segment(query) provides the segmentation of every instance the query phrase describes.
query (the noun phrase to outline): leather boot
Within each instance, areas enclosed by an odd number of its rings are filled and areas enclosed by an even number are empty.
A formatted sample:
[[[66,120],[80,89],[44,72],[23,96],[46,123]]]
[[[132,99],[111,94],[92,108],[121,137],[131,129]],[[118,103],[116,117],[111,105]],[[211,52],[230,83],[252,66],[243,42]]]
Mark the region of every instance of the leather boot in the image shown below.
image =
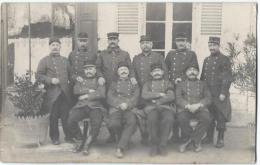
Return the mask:
[[[223,148],[224,146],[224,129],[222,129],[218,131],[218,136],[217,141],[216,148]]]
[[[206,136],[202,141],[203,144],[213,144],[214,138],[215,126],[215,122],[212,122],[209,127],[207,131],[207,135]]]

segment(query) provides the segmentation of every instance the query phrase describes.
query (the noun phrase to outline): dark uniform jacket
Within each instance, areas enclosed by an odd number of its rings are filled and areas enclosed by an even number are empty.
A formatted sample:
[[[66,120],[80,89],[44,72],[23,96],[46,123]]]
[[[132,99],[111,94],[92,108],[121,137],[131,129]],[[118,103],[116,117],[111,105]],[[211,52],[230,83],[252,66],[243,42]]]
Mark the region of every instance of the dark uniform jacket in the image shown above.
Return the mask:
[[[109,46],[108,49],[105,50],[101,52],[97,59],[96,64],[98,71],[103,75],[99,75],[105,78],[106,80],[107,85],[110,85],[112,81],[114,81],[116,80],[118,76],[117,77],[118,64],[121,62],[127,62],[128,66],[129,66],[130,76],[131,77],[135,77],[134,71],[133,71],[130,57],[128,53],[129,52],[127,52],[123,50],[118,47],[118,48],[112,50]]]
[[[85,61],[96,61],[97,57],[98,56],[94,53],[86,51],[87,52],[81,52],[74,50],[69,54],[68,59],[70,63],[72,70],[72,79],[75,83],[77,75],[78,76],[84,76],[83,66]]]
[[[163,69],[165,73],[164,77],[167,79],[168,79],[168,72],[164,60],[163,56],[159,55],[158,53],[152,52],[150,54],[146,56],[142,53],[141,53],[137,55],[133,58],[133,67],[135,72],[136,78],[140,87],[142,87],[145,83],[146,82],[151,80],[150,71],[151,73],[151,68],[150,66],[154,63],[158,63],[159,61],[162,65]]]
[[[207,110],[207,106],[211,103],[212,99],[211,94],[207,86],[206,82],[199,80],[195,79],[197,80],[192,81],[187,79],[179,84],[177,84],[176,93],[176,100],[178,111],[179,112],[183,111],[185,110],[185,106],[189,104],[194,104],[199,103],[203,104],[203,107],[200,108],[200,110]]]
[[[107,96],[107,102],[110,106],[109,114],[119,110],[119,105],[123,103],[127,103],[128,105],[128,110],[130,110],[134,109],[137,104],[140,92],[140,90],[137,84],[135,85],[133,85],[129,79],[125,80],[119,79],[117,81],[113,81],[110,87],[109,88]]]
[[[83,100],[79,100],[75,106],[72,108],[82,108],[86,106],[87,106],[92,109],[94,109],[98,108],[103,109],[102,101],[105,97],[105,86],[101,86],[97,81],[97,78],[89,78],[83,77],[83,82],[79,82],[77,81],[73,89],[74,95],[79,96],[83,95],[88,94],[88,98]]]
[[[61,93],[63,91],[67,99],[67,103],[71,101],[71,91],[69,78],[71,74],[71,70],[70,65],[68,61],[65,57],[58,55],[48,55],[40,60],[39,64],[37,69],[36,76],[37,81],[41,82],[46,85],[45,86],[47,92],[46,93],[46,97],[44,103],[44,105],[48,105],[49,109],[50,110],[53,104]],[[60,84],[54,85],[51,83],[52,78],[58,78],[60,82]]]
[[[146,102],[146,106],[144,109],[145,113],[147,114],[151,111],[155,109],[162,109],[171,110],[175,112],[175,107],[174,109],[171,105],[175,98],[174,91],[173,92],[174,88],[173,85],[170,81],[162,79],[160,80],[155,80],[147,81],[144,85],[142,91],[142,97]],[[161,97],[160,98],[159,93],[165,93],[166,95],[165,97]]]
[[[202,73],[201,76],[201,80],[202,80],[206,81],[213,98],[213,103],[215,104],[219,111],[221,111],[225,117],[227,121],[230,121],[231,117],[231,105],[229,95],[230,95],[229,90],[231,84],[233,79],[232,76],[231,64],[229,58],[221,53],[219,52],[216,54],[212,54],[205,59],[203,65]],[[226,98],[223,102],[219,100],[219,94],[223,94],[227,97]]]
[[[195,52],[188,50],[178,50],[178,49],[175,51],[170,51],[167,55],[165,61],[166,64],[169,71],[169,78],[173,83],[177,78],[181,78],[182,80],[186,79],[186,76],[184,72],[187,67],[190,66],[199,66],[198,64],[197,57],[195,53]]]

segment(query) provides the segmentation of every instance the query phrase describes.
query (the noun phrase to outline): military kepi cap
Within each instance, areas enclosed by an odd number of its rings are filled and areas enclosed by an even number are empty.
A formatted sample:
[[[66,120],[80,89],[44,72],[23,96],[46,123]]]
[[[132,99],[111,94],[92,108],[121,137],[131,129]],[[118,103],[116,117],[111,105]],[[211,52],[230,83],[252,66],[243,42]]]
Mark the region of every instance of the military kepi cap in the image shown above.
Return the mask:
[[[78,38],[88,38],[88,33],[84,32],[80,32],[78,35]]]
[[[162,69],[162,64],[160,63],[153,63],[151,66],[151,71],[153,71],[155,69]]]
[[[187,34],[183,32],[178,33],[176,34],[176,38],[174,39],[187,39]]]
[[[109,32],[111,33],[107,33],[107,37],[108,39],[112,38],[117,39],[119,38],[119,33],[115,32]]]
[[[91,67],[95,67],[96,65],[95,61],[93,60],[86,60],[88,61],[84,61],[83,68]]]
[[[146,35],[142,35],[140,38],[140,42],[145,41],[152,41],[152,38],[150,36]]]
[[[213,36],[209,37],[209,39],[208,43],[213,43],[220,44],[220,38],[218,37],[211,37]]]
[[[199,66],[197,64],[193,64],[191,65],[186,67],[185,70],[185,74],[186,72],[189,68],[194,68],[198,70],[199,72]]]
[[[60,44],[62,43],[60,42],[59,38],[53,37],[49,39],[49,45],[53,43],[54,42],[58,42]]]
[[[120,67],[125,67],[129,68],[129,66],[127,62],[123,61],[121,62],[119,62],[118,66],[118,70]]]

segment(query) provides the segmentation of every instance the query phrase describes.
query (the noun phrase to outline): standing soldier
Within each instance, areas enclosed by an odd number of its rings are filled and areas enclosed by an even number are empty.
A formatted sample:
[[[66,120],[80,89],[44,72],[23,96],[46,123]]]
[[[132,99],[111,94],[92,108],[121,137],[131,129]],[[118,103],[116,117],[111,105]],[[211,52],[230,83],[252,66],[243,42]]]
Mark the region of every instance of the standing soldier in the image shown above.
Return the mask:
[[[164,72],[161,64],[156,63],[151,65],[151,75],[152,79],[144,84],[142,91],[142,98],[146,101],[146,105],[144,111],[147,117],[147,123],[148,131],[151,142],[151,146],[150,155],[154,156],[158,154],[164,155],[168,154],[166,148],[169,135],[173,125],[175,109],[171,105],[175,98],[173,86],[171,82],[163,78]]]
[[[68,121],[70,128],[71,134],[75,136],[78,132],[76,131],[79,130],[78,122],[84,119],[85,118],[90,118],[90,128],[91,126],[90,132],[88,137],[87,137],[85,150],[83,152],[86,156],[88,153],[88,151],[91,144],[96,138],[98,135],[101,126],[102,120],[102,112],[105,110],[102,104],[102,102],[105,97],[105,86],[103,85],[99,85],[98,82],[96,74],[96,70],[95,61],[91,61],[90,60],[83,62],[85,63],[84,68],[84,75],[82,75],[83,80],[81,81],[77,81],[73,89],[75,95],[78,96],[78,100],[77,104],[73,107],[70,113]]]
[[[162,66],[164,73],[165,73],[164,76],[165,79],[168,79],[168,74],[166,66],[164,60],[163,56],[159,55],[158,53],[152,52],[152,49],[153,43],[151,38],[152,37],[143,35],[140,39],[140,46],[142,50],[142,52],[134,57],[133,60],[133,65],[135,73],[139,86],[141,89],[142,90],[143,85],[152,78],[151,77],[150,72],[151,74],[151,65],[154,63],[160,63]],[[148,142],[148,136],[147,131],[144,126],[140,126],[140,129],[142,137],[142,143],[145,144]],[[138,105],[138,109],[143,109],[145,105],[145,102],[140,97]]]
[[[107,34],[108,40],[108,47],[106,50],[102,51],[98,57],[96,62],[97,68],[100,73],[99,78],[99,83],[102,84],[106,83],[106,89],[108,89],[112,82],[116,80],[117,78],[117,72],[118,64],[121,62],[125,62],[128,64],[129,68],[129,72],[130,79],[133,84],[137,84],[137,82],[135,78],[135,74],[132,68],[131,60],[128,52],[127,52],[123,50],[118,46],[119,40],[119,33],[115,32],[111,32]],[[115,142],[115,138],[114,134],[112,130],[109,130],[110,134],[110,136],[107,141],[108,142]]]
[[[89,52],[88,47],[88,34],[83,32],[82,32],[78,34],[77,43],[77,49],[72,51],[69,55],[68,57],[72,70],[72,78],[74,81],[74,82],[78,81],[82,81],[82,76],[84,76],[83,66],[85,61],[96,61],[97,57],[97,56],[95,53],[91,52]]]
[[[211,95],[206,83],[202,81],[197,79],[197,77],[199,74],[199,68],[195,65],[196,66],[191,66],[187,68],[186,73],[187,79],[177,85],[176,94],[176,103],[178,107],[177,119],[181,129],[182,133],[186,139],[184,140],[185,142],[180,147],[180,152],[184,152],[189,144],[193,144],[195,153],[202,150],[201,143],[202,138],[206,132],[209,126],[212,119],[208,110],[207,107],[211,102]],[[190,124],[191,119],[196,119],[198,123],[196,124],[194,131]]]
[[[136,118],[134,110],[135,106],[136,107],[139,96],[140,91],[138,85],[132,83],[129,77],[129,65],[125,62],[121,62],[118,66],[118,79],[112,82],[111,86],[109,88],[107,97],[107,101],[110,107],[109,110],[108,127],[115,133],[118,144],[117,143],[116,156],[121,159],[124,155],[124,151],[127,147],[131,137],[134,133],[136,129]]]
[[[214,126],[215,120],[217,123],[217,127],[218,135],[216,147],[220,148],[224,147],[224,132],[226,129],[226,122],[230,121],[231,117],[231,105],[229,95],[230,97],[229,89],[232,82],[232,75],[231,64],[229,58],[221,53],[219,49],[220,49],[220,37],[209,37],[209,40],[208,44],[210,52],[210,56],[206,57],[203,64],[203,68],[201,76],[201,80],[205,80],[211,92],[213,99],[212,104],[208,107],[214,119],[213,125],[209,128],[207,135],[208,142],[213,143],[213,136],[215,127]]]
[[[50,114],[50,125],[49,134],[53,144],[58,146],[59,142],[59,136],[58,119],[61,118],[63,130],[65,135],[65,140],[70,141],[71,139],[69,131],[67,122],[68,118],[69,110],[71,106],[71,97],[69,81],[70,73],[71,69],[68,60],[60,55],[60,51],[61,45],[59,38],[52,38],[49,40],[50,50],[50,54],[40,60],[37,70],[36,77],[37,81],[44,83],[47,91],[46,96],[44,102],[44,106],[49,110]]]
[[[167,55],[165,61],[167,68],[169,72],[169,78],[172,83],[176,85],[177,84],[180,82],[185,80],[186,76],[184,72],[187,67],[192,65],[199,66],[198,64],[197,57],[195,52],[190,50],[187,46],[188,45],[186,33],[178,33],[175,40],[177,48],[175,51],[170,51]],[[173,130],[173,140],[178,140],[179,138],[179,134],[178,123],[174,123]]]

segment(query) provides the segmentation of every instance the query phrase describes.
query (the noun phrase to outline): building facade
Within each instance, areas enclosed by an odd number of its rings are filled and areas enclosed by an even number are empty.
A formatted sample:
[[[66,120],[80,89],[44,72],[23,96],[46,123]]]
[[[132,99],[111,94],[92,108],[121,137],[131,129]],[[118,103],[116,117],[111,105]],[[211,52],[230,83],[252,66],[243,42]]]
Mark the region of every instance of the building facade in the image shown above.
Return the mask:
[[[201,69],[204,58],[209,55],[208,44],[208,36],[217,36],[221,37],[221,43],[222,51],[225,52],[227,46],[227,42],[232,42],[237,35],[242,42],[250,32],[256,34],[256,25],[257,3],[251,3],[153,3],[141,2],[139,3],[40,3],[13,3],[2,5],[2,18],[6,17],[6,24],[1,27],[7,27],[8,31],[8,54],[6,57],[2,56],[2,65],[6,61],[4,72],[7,73],[7,86],[12,84],[13,80],[14,74],[24,74],[26,70],[30,70],[35,71],[38,63],[40,59],[48,54],[48,38],[51,36],[61,37],[62,44],[61,55],[68,56],[69,52],[76,46],[73,41],[77,33],[83,31],[88,32],[90,40],[90,49],[94,51],[106,49],[107,45],[107,38],[106,33],[116,31],[120,33],[120,47],[129,52],[131,59],[140,52],[139,40],[141,35],[147,34],[151,36],[154,44],[153,50],[165,56],[171,50],[176,48],[174,41],[175,35],[179,32],[187,32],[191,50],[195,51],[198,57],[199,64]],[[242,111],[246,108],[241,97],[234,97],[234,107]],[[234,96],[240,93],[238,90],[232,89]]]

